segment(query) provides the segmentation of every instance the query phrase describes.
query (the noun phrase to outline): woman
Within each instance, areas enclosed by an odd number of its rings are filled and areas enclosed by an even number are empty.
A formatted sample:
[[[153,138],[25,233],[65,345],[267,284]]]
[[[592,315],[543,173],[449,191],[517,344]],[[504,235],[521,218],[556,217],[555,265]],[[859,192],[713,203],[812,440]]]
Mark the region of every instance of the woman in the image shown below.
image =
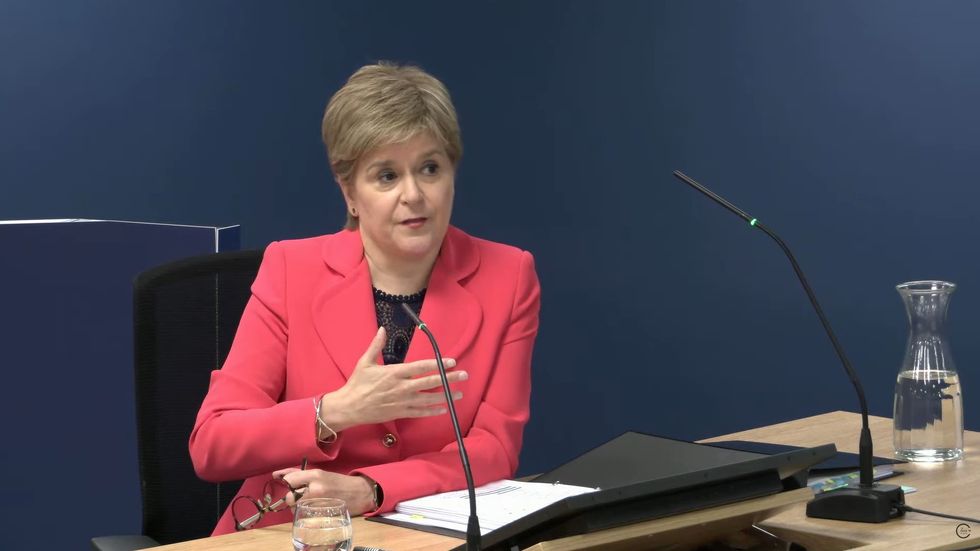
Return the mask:
[[[380,64],[361,67],[330,100],[321,127],[331,166],[347,206],[347,225],[342,232],[313,238],[272,243],[267,249],[228,358],[221,370],[215,372],[190,438],[190,453],[199,477],[216,481],[246,478],[238,496],[258,496],[275,475],[310,497],[330,496],[345,499],[353,515],[387,512],[402,500],[466,487],[431,348],[423,334],[414,339],[414,327],[399,305],[407,301],[434,332],[443,352],[476,485],[514,475],[529,410],[531,354],[538,327],[539,287],[530,253],[472,237],[451,225],[455,169],[463,153],[455,110],[443,84],[417,68]],[[289,509],[267,514],[257,525],[290,522]],[[230,508],[219,521],[215,535],[236,530]],[[305,471],[294,468],[304,457],[310,461]]]

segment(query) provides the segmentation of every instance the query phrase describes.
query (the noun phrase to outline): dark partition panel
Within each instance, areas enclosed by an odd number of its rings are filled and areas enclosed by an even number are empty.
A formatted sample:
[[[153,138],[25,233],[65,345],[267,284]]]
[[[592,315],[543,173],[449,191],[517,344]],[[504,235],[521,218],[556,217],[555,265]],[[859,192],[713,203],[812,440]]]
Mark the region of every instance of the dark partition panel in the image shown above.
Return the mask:
[[[39,223],[0,223],[0,287],[3,291],[0,347],[7,391],[0,403],[0,418],[4,419],[5,445],[0,464],[8,475],[7,488],[17,498],[4,505],[5,546],[26,550],[39,545],[55,548],[83,548],[91,535],[140,534],[141,518],[134,403],[132,283],[138,272],[173,259],[215,251],[219,241],[230,250],[238,249],[238,228],[199,227],[104,221],[75,221]],[[38,524],[53,514],[60,518],[57,529]]]

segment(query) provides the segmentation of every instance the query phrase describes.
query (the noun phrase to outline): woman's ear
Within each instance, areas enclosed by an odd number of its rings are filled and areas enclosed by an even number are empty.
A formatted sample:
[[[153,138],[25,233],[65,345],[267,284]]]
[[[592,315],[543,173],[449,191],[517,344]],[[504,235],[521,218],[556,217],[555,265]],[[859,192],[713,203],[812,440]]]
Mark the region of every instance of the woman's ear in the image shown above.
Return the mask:
[[[354,206],[354,200],[352,187],[348,185],[345,181],[335,176],[335,181],[340,189],[343,195],[348,211]]]

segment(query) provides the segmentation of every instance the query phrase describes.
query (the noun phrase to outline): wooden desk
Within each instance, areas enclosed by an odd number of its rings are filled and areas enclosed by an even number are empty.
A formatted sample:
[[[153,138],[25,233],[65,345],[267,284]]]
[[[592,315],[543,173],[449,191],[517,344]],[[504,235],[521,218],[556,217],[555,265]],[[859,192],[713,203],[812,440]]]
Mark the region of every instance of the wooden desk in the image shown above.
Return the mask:
[[[903,518],[880,524],[870,524],[806,518],[804,505],[798,505],[763,522],[761,526],[785,539],[799,543],[811,550],[832,551],[858,548],[862,551],[909,550],[953,550],[980,546],[980,525],[971,525],[971,535],[964,540],[955,534],[958,521],[910,513]],[[964,460],[949,463],[900,465],[898,469],[907,473],[886,482],[915,487],[918,491],[906,496],[906,503],[915,508],[975,518],[980,517],[980,433],[966,431]],[[840,451],[857,452],[860,421],[858,413],[834,412],[705,440],[749,440],[782,444],[813,446],[833,441]],[[892,419],[871,416],[870,424],[876,456],[892,457]]]
[[[388,551],[446,551],[461,544],[464,540],[367,521],[360,517],[353,519],[354,545],[379,547]],[[238,533],[190,541],[164,546],[152,548],[153,551],[292,551],[291,525],[287,523],[266,528],[261,528]]]
[[[672,540],[690,542],[690,535],[711,535],[712,528],[727,529],[727,525],[715,522],[733,515],[756,521],[767,530],[806,546],[811,551],[858,549],[862,551],[909,550],[957,550],[980,545],[980,526],[971,526],[970,538],[960,539],[954,531],[960,522],[910,513],[905,518],[878,525],[806,518],[805,511],[808,490],[804,490],[731,505],[725,514],[714,508],[617,529],[626,537],[637,536],[630,543],[613,546],[599,534],[566,538],[536,548],[545,551],[595,548],[610,549],[654,549],[669,544]],[[900,469],[908,473],[888,481],[918,488],[917,492],[906,497],[907,504],[914,507],[976,518],[980,511],[980,500],[975,494],[980,488],[980,433],[967,432],[965,459],[950,464],[928,465],[903,465]],[[834,442],[840,450],[856,452],[861,416],[842,411],[822,415],[713,438],[706,441],[737,439],[808,446]],[[461,544],[462,540],[370,522],[358,517],[354,522],[354,545],[381,547],[389,551],[445,551]],[[287,551],[291,548],[290,525],[284,525],[153,548],[162,551]],[[892,452],[890,419],[872,417],[871,426],[876,455],[889,456]],[[785,512],[770,516],[776,508]],[[656,531],[658,537],[643,537]]]

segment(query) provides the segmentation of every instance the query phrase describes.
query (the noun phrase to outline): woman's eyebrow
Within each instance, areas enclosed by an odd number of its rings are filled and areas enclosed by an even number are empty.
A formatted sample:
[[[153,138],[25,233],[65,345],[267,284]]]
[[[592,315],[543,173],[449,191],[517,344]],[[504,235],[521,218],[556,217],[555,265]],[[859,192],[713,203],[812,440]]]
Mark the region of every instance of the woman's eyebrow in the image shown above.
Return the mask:
[[[395,162],[391,160],[379,160],[371,163],[365,168],[365,171],[369,171],[376,167],[381,166],[390,166]]]

